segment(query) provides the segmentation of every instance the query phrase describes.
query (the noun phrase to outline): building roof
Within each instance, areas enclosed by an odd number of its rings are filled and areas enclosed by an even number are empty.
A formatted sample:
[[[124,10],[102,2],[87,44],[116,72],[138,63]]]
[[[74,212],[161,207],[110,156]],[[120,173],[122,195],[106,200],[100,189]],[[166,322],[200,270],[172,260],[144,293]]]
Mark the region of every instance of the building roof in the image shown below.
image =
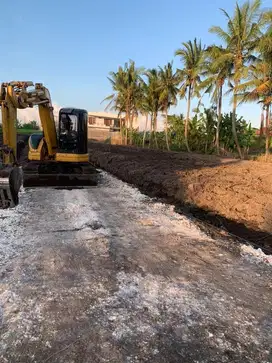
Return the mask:
[[[88,115],[91,116],[105,118],[113,118],[118,119],[121,117],[117,116],[119,115],[115,113],[103,112],[88,112]]]

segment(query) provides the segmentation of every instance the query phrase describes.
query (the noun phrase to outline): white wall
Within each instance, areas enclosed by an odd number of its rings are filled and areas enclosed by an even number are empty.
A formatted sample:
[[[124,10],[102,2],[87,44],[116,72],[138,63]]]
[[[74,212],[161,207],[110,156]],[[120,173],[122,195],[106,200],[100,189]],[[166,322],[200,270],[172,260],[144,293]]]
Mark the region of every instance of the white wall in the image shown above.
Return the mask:
[[[146,122],[146,117],[143,115],[139,114],[137,118],[135,119],[134,120],[134,128],[135,128],[139,127],[139,131],[144,131]],[[89,116],[95,116],[97,114],[109,115],[109,117],[118,118],[118,116],[117,114],[102,112],[89,112]],[[96,121],[95,125],[90,125],[90,127],[106,127],[104,124],[104,120],[105,119],[96,117]],[[158,119],[158,131],[163,131],[164,127],[164,120],[162,116],[159,116]],[[147,127],[147,131],[149,131],[151,127],[150,122],[150,116],[149,119]]]
[[[139,131],[144,131],[146,122],[146,117],[142,115],[139,115],[138,118]],[[164,127],[164,122],[163,118],[159,116],[157,125],[158,131],[163,131]],[[151,127],[150,120],[150,116],[149,116],[147,128],[147,131],[150,131]],[[136,124],[135,127],[137,127]]]

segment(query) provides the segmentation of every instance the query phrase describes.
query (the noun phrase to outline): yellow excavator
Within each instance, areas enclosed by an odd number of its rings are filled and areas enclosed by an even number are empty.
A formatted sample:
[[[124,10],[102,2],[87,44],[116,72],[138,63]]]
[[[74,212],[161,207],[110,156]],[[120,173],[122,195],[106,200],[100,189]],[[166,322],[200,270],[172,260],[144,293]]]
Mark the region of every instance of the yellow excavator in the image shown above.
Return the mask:
[[[19,202],[19,194],[21,186],[30,187],[40,186],[45,187],[58,187],[71,189],[80,187],[97,185],[98,170],[89,162],[88,147],[88,114],[86,110],[74,108],[62,108],[59,112],[58,128],[56,126],[51,99],[49,91],[42,83],[35,83],[26,81],[15,81],[1,84],[0,102],[2,118],[2,146],[0,143],[0,209],[15,207]],[[17,110],[38,106],[42,130],[41,134],[32,134],[28,139],[28,154],[26,160],[20,160],[20,153],[23,149],[22,142],[17,143]]]

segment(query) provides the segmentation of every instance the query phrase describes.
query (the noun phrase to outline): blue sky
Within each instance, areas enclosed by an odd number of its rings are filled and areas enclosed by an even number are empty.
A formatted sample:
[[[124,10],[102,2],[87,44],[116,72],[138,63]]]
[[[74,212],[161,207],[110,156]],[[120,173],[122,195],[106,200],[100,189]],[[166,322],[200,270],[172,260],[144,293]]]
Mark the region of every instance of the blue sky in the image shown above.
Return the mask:
[[[180,66],[179,60],[174,57],[175,50],[180,47],[182,41],[187,41],[196,37],[201,39],[203,44],[218,43],[216,36],[207,32],[211,25],[224,25],[225,20],[219,8],[232,12],[235,2],[231,0],[216,0],[212,2],[199,0],[140,0],[136,1],[128,0],[80,0],[76,1],[66,0],[29,1],[12,0],[3,2],[1,7],[0,46],[1,81],[18,80],[31,80],[35,82],[43,82],[50,90],[53,101],[62,106],[82,107],[91,111],[101,111],[106,106],[100,102],[112,92],[107,77],[110,70],[115,70],[129,59],[133,59],[138,66],[156,67],[174,59],[174,66]],[[248,105],[240,107],[238,112],[257,126],[259,122],[260,106]],[[185,112],[185,102],[179,102],[176,112]],[[225,111],[230,109],[229,103],[225,101]],[[270,0],[264,0],[263,5],[267,7]]]

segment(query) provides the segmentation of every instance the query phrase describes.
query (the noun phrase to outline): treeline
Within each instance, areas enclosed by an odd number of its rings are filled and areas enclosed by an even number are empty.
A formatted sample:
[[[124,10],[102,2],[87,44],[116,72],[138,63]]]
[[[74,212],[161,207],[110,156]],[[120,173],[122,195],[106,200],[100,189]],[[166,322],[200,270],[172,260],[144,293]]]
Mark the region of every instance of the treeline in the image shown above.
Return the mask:
[[[244,158],[249,146],[253,141],[254,130],[242,119],[237,117],[237,108],[239,104],[249,102],[259,103],[260,107],[261,123],[260,127],[261,137],[265,129],[265,150],[268,155],[270,146],[272,87],[272,10],[264,11],[260,0],[252,0],[236,6],[232,15],[222,10],[226,18],[225,27],[213,26],[208,31],[217,34],[223,45],[212,45],[204,47],[199,39],[183,42],[181,48],[176,50],[175,55],[181,62],[180,69],[174,69],[172,61],[163,67],[151,69],[138,68],[132,60],[119,67],[116,72],[111,72],[108,78],[114,92],[103,101],[108,101],[107,107],[118,111],[118,115],[124,115],[125,121],[123,126],[125,133],[123,142],[132,144],[135,138],[133,130],[134,121],[139,114],[146,115],[146,130],[150,124],[151,133],[143,132],[141,144],[145,145],[147,134],[149,138],[149,144],[159,147],[157,128],[158,118],[161,114],[164,119],[164,140],[165,146],[169,151],[174,142],[189,151],[199,148],[204,152],[215,150],[219,154],[227,150],[237,152],[240,158]],[[169,108],[177,104],[178,100],[184,98],[187,102],[187,109],[185,117],[174,116],[175,120],[168,116]],[[223,100],[226,95],[231,97],[232,111],[229,115],[224,115]],[[210,104],[207,108],[201,103],[205,94],[210,96]],[[194,98],[198,99],[198,107],[192,110],[191,102]],[[173,121],[176,125],[173,132]],[[190,115],[194,111],[195,116]]]
[[[191,151],[212,154],[217,152],[216,145],[217,116],[215,110],[211,109],[204,109],[203,112],[196,113],[193,118],[189,120],[189,126],[190,132],[188,136],[188,142]],[[236,126],[238,139],[243,155],[247,156],[251,147],[255,147],[258,151],[264,145],[263,138],[256,137],[256,130],[241,117],[236,117]],[[173,151],[187,151],[184,141],[184,134],[186,118],[182,115],[168,115],[168,141],[169,149]],[[232,130],[232,112],[222,115],[219,138],[220,140],[220,155],[228,155],[237,152]],[[139,132],[133,129],[132,138],[132,144],[136,146],[147,147],[156,147],[149,131]],[[164,150],[167,149],[165,138],[165,132],[156,132],[157,148]]]
[[[22,121],[18,120],[16,122],[16,129],[18,130],[22,129],[27,130],[39,130],[40,128],[38,122],[34,120],[27,123],[23,123]],[[2,132],[2,125],[0,122],[0,132]]]
[[[39,125],[37,121],[33,120],[27,123],[23,123],[22,121],[18,120],[16,122],[16,128],[19,129],[34,130],[38,130],[40,129]]]

